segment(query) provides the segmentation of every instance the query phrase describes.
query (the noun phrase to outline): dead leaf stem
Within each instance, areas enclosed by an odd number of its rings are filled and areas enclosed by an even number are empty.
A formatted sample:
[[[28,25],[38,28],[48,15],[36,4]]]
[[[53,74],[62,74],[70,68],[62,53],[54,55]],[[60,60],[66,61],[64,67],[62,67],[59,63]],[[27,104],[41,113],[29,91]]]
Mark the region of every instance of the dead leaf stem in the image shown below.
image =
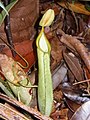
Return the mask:
[[[88,80],[84,80],[74,83],[72,84],[75,85],[81,84],[86,82],[90,82],[90,79],[86,79]]]

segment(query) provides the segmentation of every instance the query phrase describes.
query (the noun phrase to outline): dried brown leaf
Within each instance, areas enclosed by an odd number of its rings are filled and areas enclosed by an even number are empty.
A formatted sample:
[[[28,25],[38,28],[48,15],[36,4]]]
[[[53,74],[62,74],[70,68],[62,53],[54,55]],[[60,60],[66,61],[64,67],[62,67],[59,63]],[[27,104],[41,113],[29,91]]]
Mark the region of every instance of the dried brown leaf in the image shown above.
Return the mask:
[[[78,81],[83,80],[83,73],[80,65],[77,59],[76,58],[69,55],[64,52],[63,51],[63,55],[64,59],[72,73],[73,73],[74,76]]]
[[[79,107],[70,120],[90,120],[90,101],[89,101],[85,103],[80,107]]]
[[[15,119],[22,120],[31,120],[29,119],[19,112],[9,106],[9,107],[5,105],[0,103],[0,114],[2,117],[3,118],[10,120],[17,120]]]
[[[22,103],[16,100],[12,99],[9,97],[1,93],[0,94],[0,99],[4,100],[12,105],[16,106],[21,109],[22,109],[24,113],[24,110],[26,112],[31,115],[32,115],[36,118],[40,119],[41,120],[53,120],[51,118],[41,114],[40,112],[35,109],[28,107]]]
[[[62,36],[61,41],[63,42],[65,38],[75,49],[78,53],[80,55],[86,66],[90,72],[90,57],[88,52],[84,45],[78,40],[76,38],[69,35],[64,35],[64,36]],[[64,38],[63,38],[64,37]]]
[[[63,95],[62,91],[61,90],[57,91],[59,90],[55,90],[54,93],[54,98],[56,101],[60,103],[62,101]]]
[[[53,60],[51,64],[51,69],[54,70],[58,63],[60,63],[62,58],[62,54],[63,46],[62,46],[60,41],[55,37],[51,42],[51,48],[52,46],[51,55]]]
[[[0,54],[0,66],[3,74],[6,78],[8,80],[11,82],[15,83],[16,84],[22,80],[27,78],[27,76],[23,70],[18,64],[17,62],[12,59],[12,58],[7,56],[4,54]]]
[[[76,54],[78,53],[75,53],[76,51],[74,47],[67,41],[68,40],[64,38],[66,37],[62,37],[60,38],[59,36],[60,41],[69,49]],[[65,34],[61,29],[57,29],[57,35],[61,35],[65,36]]]
[[[64,96],[70,100],[79,104],[86,103],[84,102],[90,101],[90,98],[86,96],[88,94],[86,93],[85,92],[85,91],[79,88],[77,87],[79,86],[74,86],[70,84],[67,82],[65,83],[63,83],[61,87],[63,92]],[[84,95],[83,96],[83,94],[84,94]]]
[[[82,4],[78,2],[73,4],[72,3],[68,3],[66,6],[66,2],[58,2],[59,5],[67,9],[72,10],[77,13],[85,14],[86,15],[90,15],[90,12],[89,11],[85,9],[85,5]]]
[[[66,76],[67,72],[67,69],[65,65],[64,64],[60,66],[59,66],[54,70],[52,74],[53,84],[53,89],[55,89],[63,80]]]
[[[28,77],[26,73],[24,71],[18,64],[17,62],[12,59],[12,58],[7,56],[3,54],[0,54],[0,67],[4,76],[6,79],[8,85],[11,91],[13,91],[14,94],[16,98],[24,103],[24,104],[29,105],[32,97],[32,96],[33,95],[28,92],[33,90],[30,88],[31,86],[31,82],[30,82]]]
[[[68,109],[62,109],[59,111],[57,111],[50,116],[54,119],[52,120],[60,120],[58,119],[63,120],[68,120],[68,114],[67,116],[68,112]]]

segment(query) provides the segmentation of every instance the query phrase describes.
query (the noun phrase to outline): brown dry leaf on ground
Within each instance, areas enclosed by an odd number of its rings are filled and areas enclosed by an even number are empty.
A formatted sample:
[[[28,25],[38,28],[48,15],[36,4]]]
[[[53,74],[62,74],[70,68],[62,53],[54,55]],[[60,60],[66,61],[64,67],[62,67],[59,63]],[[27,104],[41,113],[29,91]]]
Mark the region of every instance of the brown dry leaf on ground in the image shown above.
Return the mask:
[[[89,101],[85,103],[80,107],[78,108],[70,120],[79,120],[77,119],[82,120],[89,120],[90,118],[90,113],[89,109],[90,105],[90,101]]]
[[[81,66],[77,58],[76,58],[72,56],[67,54],[68,53],[63,52],[63,55],[64,59],[68,66],[70,70],[73,74],[77,81],[78,80],[79,81],[84,79],[83,72],[81,68]]]
[[[62,109],[57,111],[53,113],[52,112],[51,118],[52,116],[53,120],[68,120],[68,115],[67,117],[68,109]]]
[[[85,14],[86,15],[90,15],[90,13],[87,9],[86,11],[85,5],[81,4],[82,3],[77,2],[73,4],[73,3],[62,2],[58,2],[59,5],[67,9],[72,10],[77,13]]]
[[[29,105],[31,100],[32,95],[28,92],[32,91],[31,87],[31,83],[28,76],[27,75],[24,71],[19,65],[21,64],[19,63],[18,63],[11,58],[3,54],[0,54],[0,64],[1,72],[4,76],[7,82],[7,84],[13,93],[14,95],[18,100],[23,102],[24,104]],[[2,79],[1,82],[2,84]]]
[[[81,57],[84,62],[86,65],[89,71],[90,71],[90,57],[88,52],[84,45],[78,40],[74,37],[67,35],[65,35],[65,36],[61,38],[62,43],[64,40],[65,39],[73,46]]]
[[[22,114],[11,107],[9,105],[9,107],[0,103],[0,114],[3,118],[11,120],[17,120],[15,119],[24,120],[32,120],[26,117]]]
[[[20,110],[24,112],[25,112],[27,117],[30,117],[32,114],[35,118],[33,119],[47,120],[53,120],[51,118],[41,114],[38,110],[37,112],[37,109],[35,109],[28,107],[21,102],[14,100],[16,99],[11,99],[11,98],[1,93],[0,94],[0,99],[6,101],[4,102],[8,103],[14,107],[18,108],[16,109],[19,110],[20,113]],[[30,119],[31,118],[29,118],[29,119]]]
[[[7,55],[0,54],[0,65],[2,72],[6,78],[8,80],[15,84],[16,84],[22,80],[27,78],[27,76],[23,70],[18,64],[19,63],[15,62],[12,58],[5,56]]]
[[[64,48],[59,40],[55,37],[54,37],[51,42],[51,49],[52,47],[51,54],[52,60],[51,65],[51,69],[54,70],[57,65],[61,62],[62,58],[62,52],[63,48]]]

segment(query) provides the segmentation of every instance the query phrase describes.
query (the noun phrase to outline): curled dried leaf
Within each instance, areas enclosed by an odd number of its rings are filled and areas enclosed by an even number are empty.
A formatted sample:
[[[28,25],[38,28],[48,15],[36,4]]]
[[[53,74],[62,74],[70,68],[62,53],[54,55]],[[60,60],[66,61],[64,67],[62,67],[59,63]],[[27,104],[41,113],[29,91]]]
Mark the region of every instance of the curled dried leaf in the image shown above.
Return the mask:
[[[29,105],[30,102],[32,97],[32,93],[31,96],[29,92],[30,90],[31,84],[28,77],[25,73],[23,69],[16,63],[18,62],[16,62],[11,58],[3,54],[0,54],[0,66],[3,74],[7,81],[7,83],[11,89],[18,100],[23,102],[24,104]]]
[[[17,63],[17,62],[12,59],[11,57],[7,57],[6,55],[2,54],[0,54],[0,66],[3,73],[7,80],[9,80],[11,82],[16,84],[22,80],[27,78],[27,76],[23,70]]]
[[[63,43],[64,39],[68,41],[75,49],[81,57],[89,71],[90,71],[90,57],[87,50],[83,44],[77,39],[76,38],[69,35],[65,35],[61,37],[61,40]]]

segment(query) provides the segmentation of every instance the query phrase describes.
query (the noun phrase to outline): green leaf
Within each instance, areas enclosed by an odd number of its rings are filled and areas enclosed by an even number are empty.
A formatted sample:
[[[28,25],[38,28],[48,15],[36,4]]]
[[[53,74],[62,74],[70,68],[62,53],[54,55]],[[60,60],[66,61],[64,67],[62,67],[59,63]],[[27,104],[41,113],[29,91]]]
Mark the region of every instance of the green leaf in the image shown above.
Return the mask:
[[[0,88],[10,97],[14,99],[13,93],[12,95],[11,92],[7,89],[8,88],[4,86],[3,83],[0,82]]]
[[[17,0],[13,0],[10,4],[5,7],[6,11],[5,11],[4,9],[0,14],[0,26],[1,26],[7,14],[6,12],[7,10],[8,13],[14,5],[19,1]]]
[[[31,99],[32,97],[32,93],[31,96],[29,92],[31,89],[31,84],[29,80],[28,86],[27,84],[26,87],[21,86],[21,85],[19,86],[17,86],[9,82],[8,83],[15,96],[16,98],[17,96],[17,98],[21,103],[22,101],[25,105],[29,106],[30,104]],[[26,85],[27,79],[25,79],[21,81],[21,84],[24,85],[25,83]]]
[[[0,6],[6,13],[8,16],[8,12],[1,1],[0,2]]]

